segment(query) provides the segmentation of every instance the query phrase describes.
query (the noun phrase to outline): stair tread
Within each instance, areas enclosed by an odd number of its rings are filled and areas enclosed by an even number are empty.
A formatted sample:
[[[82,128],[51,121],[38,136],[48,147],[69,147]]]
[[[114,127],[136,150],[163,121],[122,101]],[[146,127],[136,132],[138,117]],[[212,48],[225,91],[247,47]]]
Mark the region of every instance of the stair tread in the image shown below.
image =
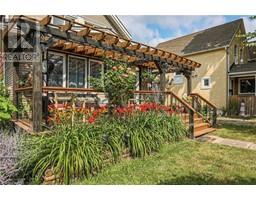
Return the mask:
[[[207,134],[216,130],[215,128],[206,128],[206,129],[198,131],[195,131],[194,135],[196,136],[194,137],[198,137],[202,135]]]
[[[210,126],[210,124],[205,122],[200,123],[194,125],[195,128],[204,126],[208,125],[206,126]]]

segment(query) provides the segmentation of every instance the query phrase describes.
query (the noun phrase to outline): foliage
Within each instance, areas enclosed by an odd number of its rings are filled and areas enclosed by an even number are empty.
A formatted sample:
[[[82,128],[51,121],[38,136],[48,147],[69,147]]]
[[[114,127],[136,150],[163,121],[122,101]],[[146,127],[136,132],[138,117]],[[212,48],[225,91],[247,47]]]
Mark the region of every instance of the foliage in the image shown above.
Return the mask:
[[[20,182],[17,179],[17,175],[19,171],[17,167],[17,161],[19,154],[19,142],[21,137],[17,134],[13,135],[4,133],[0,133],[0,185],[12,184],[16,184]]]
[[[102,71],[102,77],[98,78],[94,78],[92,77],[91,76],[90,81],[92,85],[95,89],[103,91],[108,94],[108,97],[110,105],[124,105],[128,103],[128,101],[132,96],[131,91],[135,90],[136,78],[136,76],[135,69],[130,67],[125,63],[122,62],[105,59],[104,63],[106,67],[106,71],[103,73]]]
[[[243,38],[243,43],[247,46],[256,46],[256,40],[255,42],[256,36],[256,26],[255,29],[253,32],[249,32],[245,34],[242,34],[238,35],[238,37]],[[252,20],[256,20],[256,16],[250,16],[249,19]]]
[[[231,116],[234,115],[238,115],[239,113],[239,102],[235,99],[230,99],[230,100],[227,110],[227,114]]]
[[[7,90],[4,85],[3,80],[0,79],[0,122],[1,128],[6,126],[11,118],[13,113],[17,111],[16,107],[14,105],[11,101],[9,97],[9,94]]]
[[[89,124],[74,124],[72,127],[71,124],[58,124],[51,135],[34,138],[29,138],[25,140],[22,158],[19,165],[24,169],[23,174],[24,177],[35,177],[35,182],[40,183],[45,171],[50,168],[53,169],[60,182],[67,184],[69,184],[72,178],[80,178],[89,177],[94,172],[98,171],[102,165],[102,146],[99,137],[94,129],[94,127]]]
[[[144,71],[143,70],[142,75],[141,77],[143,82],[148,82],[152,83],[153,81],[158,82],[160,81],[156,79],[158,75],[159,74],[153,74],[152,72],[146,71]]]
[[[144,157],[150,153],[159,151],[162,145],[167,142],[172,142],[182,138],[186,135],[186,130],[183,124],[179,118],[173,115],[172,108],[153,103],[145,103],[137,107],[134,105],[126,107],[117,107],[111,116],[105,112],[106,108],[100,108],[88,113],[89,112],[67,107],[68,111],[59,113],[57,117],[51,117],[54,126],[51,134],[38,137],[30,137],[23,141],[23,145],[22,158],[19,165],[23,170],[23,176],[27,178],[34,177],[35,182],[41,182],[44,174],[47,169],[53,169],[55,175],[61,183],[69,184],[71,180],[87,178],[96,173],[101,169],[105,161],[117,162],[127,149],[133,157]]]

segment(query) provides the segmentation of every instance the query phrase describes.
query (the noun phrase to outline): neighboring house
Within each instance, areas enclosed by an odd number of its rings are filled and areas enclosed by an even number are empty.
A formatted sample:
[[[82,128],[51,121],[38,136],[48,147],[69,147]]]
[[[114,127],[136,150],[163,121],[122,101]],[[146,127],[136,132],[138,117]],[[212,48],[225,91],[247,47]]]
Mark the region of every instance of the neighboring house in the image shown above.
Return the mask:
[[[256,115],[256,93],[255,88],[256,64],[253,59],[256,57],[253,51],[243,46],[241,38],[237,37],[237,35],[246,33],[242,18],[234,21],[194,33],[158,44],[157,48],[174,52],[185,57],[197,61],[203,65],[193,73],[192,84],[192,93],[198,93],[216,105],[220,109],[227,108],[232,95],[236,95],[235,98],[239,100],[239,105],[242,99],[249,103],[246,103],[247,114]],[[186,80],[181,73],[177,73],[173,74],[169,74],[167,78],[168,82],[167,89],[174,92],[181,97],[187,93]]]

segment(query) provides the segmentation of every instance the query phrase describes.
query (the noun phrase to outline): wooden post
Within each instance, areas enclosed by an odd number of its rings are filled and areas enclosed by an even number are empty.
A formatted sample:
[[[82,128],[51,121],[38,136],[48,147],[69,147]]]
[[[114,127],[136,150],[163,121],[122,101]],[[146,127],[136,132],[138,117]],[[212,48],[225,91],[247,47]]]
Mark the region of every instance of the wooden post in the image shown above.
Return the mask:
[[[165,71],[161,71],[160,74],[160,90],[162,93],[162,95],[160,101],[162,104],[165,104],[165,95],[164,91],[165,93],[166,79],[166,75]]]
[[[189,96],[191,94],[192,90],[192,81],[191,74],[189,74],[185,76],[187,80],[187,96]]]
[[[216,127],[217,123],[217,108],[214,108],[213,111],[213,120],[212,118],[213,122],[212,120],[212,126],[215,127]]]
[[[193,110],[189,110],[189,130],[190,138],[193,139],[194,139],[194,112]],[[186,75],[185,76],[187,80],[187,96],[189,96],[191,94],[192,90],[192,82],[191,73]],[[194,106],[195,102],[195,100],[193,96],[192,98],[192,106]]]
[[[35,32],[34,39],[34,53],[36,53],[39,55],[39,59],[33,61],[33,80],[32,85],[33,83],[32,100],[32,118],[33,122],[32,127],[34,132],[39,132],[41,131],[42,115],[42,52],[41,48],[40,43],[37,44],[38,41],[39,43],[39,34]]]

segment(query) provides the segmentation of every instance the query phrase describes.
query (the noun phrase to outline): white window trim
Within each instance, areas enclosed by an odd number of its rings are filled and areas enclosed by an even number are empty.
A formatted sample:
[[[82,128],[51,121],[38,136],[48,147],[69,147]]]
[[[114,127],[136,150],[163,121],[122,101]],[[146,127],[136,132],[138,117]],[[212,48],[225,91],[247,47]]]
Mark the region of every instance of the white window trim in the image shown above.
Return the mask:
[[[241,93],[241,88],[240,87],[241,83],[240,85],[240,80],[253,79],[253,77],[247,78],[249,77],[238,78],[238,94],[241,95],[256,95],[256,76],[254,77],[255,83],[255,92],[251,93]]]
[[[68,63],[67,70],[67,87],[69,87],[69,60],[70,56],[72,58],[77,58],[85,61],[85,67],[84,65],[85,69],[85,73],[84,82],[85,80],[84,88],[87,88],[88,86],[87,71],[87,61],[88,59],[83,57],[71,55],[68,55],[68,60],[67,65]]]
[[[211,77],[209,76],[205,76],[201,78],[201,89],[206,90],[207,89],[211,89],[212,86],[211,81]],[[205,86],[204,84],[204,80],[205,80],[208,79],[209,81],[209,86]]]
[[[63,56],[63,83],[62,87],[65,88],[66,86],[66,55],[62,53],[52,51],[48,51],[48,54],[52,54],[56,55]]]
[[[176,72],[174,72],[173,75],[173,84],[176,85],[182,85],[184,83],[184,79],[183,74],[176,74]],[[175,82],[175,78],[182,78],[182,81],[180,83],[178,82],[179,83]]]
[[[100,63],[102,66],[102,72],[104,69],[104,65],[102,61],[94,59],[89,59],[88,66],[88,76],[86,77],[90,77],[91,75],[90,63],[91,61]],[[90,82],[88,78],[88,88],[90,88]]]

